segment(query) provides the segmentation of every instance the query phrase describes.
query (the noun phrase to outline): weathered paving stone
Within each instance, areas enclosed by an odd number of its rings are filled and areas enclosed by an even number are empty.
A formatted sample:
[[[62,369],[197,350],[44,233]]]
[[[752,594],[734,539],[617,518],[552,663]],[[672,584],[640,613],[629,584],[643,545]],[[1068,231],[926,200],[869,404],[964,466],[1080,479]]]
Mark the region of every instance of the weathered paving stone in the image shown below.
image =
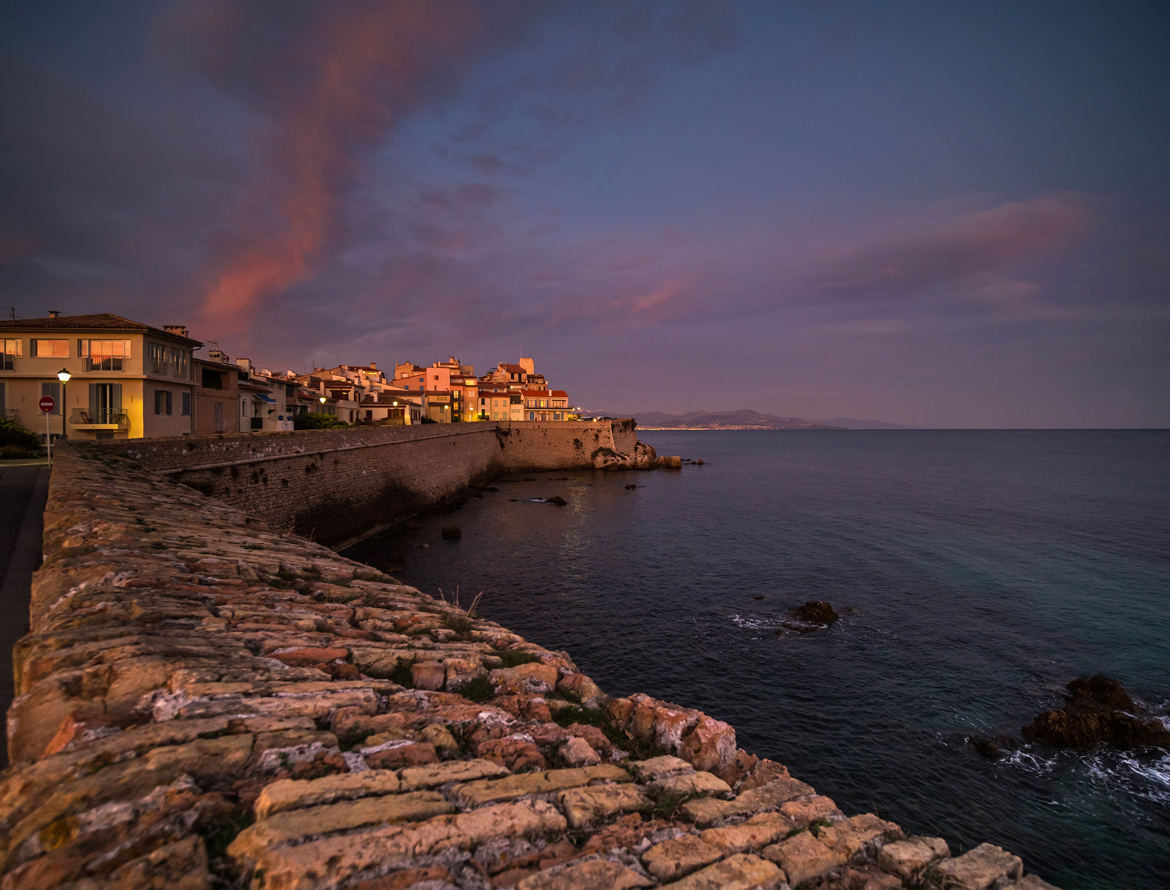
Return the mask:
[[[258,819],[265,819],[276,812],[351,799],[396,793],[399,789],[400,783],[398,775],[392,771],[371,770],[364,772],[329,776],[312,780],[279,780],[264,787],[255,803],[254,811]]]
[[[228,850],[236,858],[258,860],[265,849],[308,837],[328,834],[371,825],[420,820],[451,812],[455,807],[438,792],[419,791],[346,801],[275,813],[245,829],[238,835]]]
[[[517,694],[544,694],[552,691],[557,684],[558,672],[554,666],[540,662],[534,662],[510,668],[499,668],[491,671],[489,675],[492,682],[502,694],[512,693]]]
[[[157,888],[161,890],[202,890],[213,886],[213,879],[207,869],[206,847],[200,837],[188,837],[165,845],[120,866],[104,880],[105,886],[114,890],[120,888]]]
[[[783,868],[789,883],[795,886],[832,868],[845,862],[847,857],[842,853],[825,845],[809,832],[803,831],[779,843],[766,847],[763,852],[767,858],[777,863]]]
[[[495,838],[523,837],[562,831],[567,827],[566,821],[552,805],[542,801],[525,801],[486,806],[466,813],[436,817],[416,825],[391,825],[310,841],[297,845],[262,849],[257,855],[256,870],[264,869],[264,890],[334,890],[359,873],[375,869],[389,871],[415,857],[435,855],[450,849],[468,849]]]
[[[750,890],[775,887],[785,881],[785,873],[773,863],[753,855],[739,854],[718,862],[675,882],[662,886],[680,890]]]
[[[844,867],[831,873],[836,876],[834,880],[820,879],[810,885],[818,890],[897,890],[906,886],[900,878],[884,871],[874,864],[866,863],[857,865]],[[908,886],[917,886],[915,883]]]
[[[794,826],[790,820],[780,813],[761,813],[739,824],[703,830],[700,835],[703,841],[717,848],[723,853],[742,852],[749,849],[760,849],[783,838],[791,832]]]
[[[651,847],[642,856],[643,863],[647,870],[661,881],[672,881],[685,874],[718,860],[723,854],[723,849],[694,835],[685,835],[680,837],[669,839]]]
[[[740,794],[732,801],[702,798],[685,802],[682,809],[685,815],[699,825],[707,825],[722,818],[773,809],[798,796],[814,794],[813,789],[805,783],[789,777],[775,779],[769,783]]]
[[[942,838],[911,837],[905,840],[886,844],[879,850],[877,859],[878,865],[888,871],[907,879],[919,872],[933,861],[947,857],[950,849]]]
[[[642,789],[632,785],[603,785],[594,787],[578,788],[560,792],[557,797],[558,802],[572,827],[579,828],[594,823],[604,821],[620,813],[634,811],[649,807],[650,801]]]
[[[546,871],[521,880],[517,885],[517,890],[627,890],[654,886],[654,882],[630,868],[619,863],[603,859],[595,859],[569,865],[554,871]]]
[[[544,794],[585,785],[591,782],[630,782],[630,776],[624,769],[612,764],[580,768],[572,768],[529,773],[471,782],[456,787],[453,792],[462,803],[474,806],[492,801],[528,795]]]
[[[732,789],[725,781],[708,772],[694,772],[664,777],[654,782],[654,787],[664,793],[684,795],[694,794],[707,795],[730,794]]]
[[[872,814],[861,814],[817,830],[817,837],[824,844],[843,854],[847,858],[851,858],[864,846],[880,836],[892,841],[901,839],[903,834],[899,827],[894,823],[883,820]]]
[[[941,863],[935,869],[943,887],[952,890],[985,890],[1004,878],[1017,879],[1022,876],[1022,860],[993,844],[984,843],[960,856]]]
[[[566,741],[559,750],[560,756],[567,762],[576,766],[594,765],[600,763],[600,757],[597,752],[585,739],[574,736]]]
[[[793,823],[794,827],[806,827],[812,822],[822,819],[830,819],[841,815],[834,801],[826,796],[815,795],[811,797],[798,799],[786,802],[780,808],[780,812]]]
[[[497,778],[508,774],[508,770],[498,764],[482,759],[472,759],[460,761],[453,761],[427,766],[406,768],[397,773],[403,790],[410,790],[435,787],[451,782],[469,782],[473,780],[489,778]]]
[[[682,772],[692,772],[693,768],[690,763],[672,755],[664,755],[640,761],[631,761],[628,765],[633,774],[641,781],[651,782],[670,775]]]
[[[367,764],[375,768],[392,769],[438,762],[440,758],[435,746],[429,743],[400,740],[403,744],[395,744],[375,750],[362,749],[362,754]]]
[[[246,734],[210,739],[200,739],[181,746],[166,746],[146,753],[143,757],[110,765],[93,773],[57,787],[37,808],[14,826],[8,836],[9,850],[15,849],[20,842],[60,820],[76,819],[75,814],[112,801],[139,799],[157,787],[169,785],[185,775],[208,781],[232,775],[243,769],[251,754],[253,736]]]

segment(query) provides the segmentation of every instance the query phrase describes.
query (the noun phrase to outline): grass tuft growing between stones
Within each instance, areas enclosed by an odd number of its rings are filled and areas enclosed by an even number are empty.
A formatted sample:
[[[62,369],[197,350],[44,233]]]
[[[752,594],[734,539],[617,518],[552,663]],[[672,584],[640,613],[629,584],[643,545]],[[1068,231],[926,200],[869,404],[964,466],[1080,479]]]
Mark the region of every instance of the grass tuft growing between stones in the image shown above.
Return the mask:
[[[490,679],[484,675],[479,675],[469,682],[459,691],[462,696],[475,703],[483,703],[492,699],[495,694],[495,689]]]
[[[255,822],[251,809],[243,808],[227,816],[209,821],[206,825],[196,825],[196,830],[202,835],[206,848],[209,865],[215,870],[223,869],[227,855],[227,849],[231,842],[246,828]]]
[[[519,650],[498,650],[494,653],[501,659],[504,668],[511,668],[526,664],[540,661],[540,657],[532,653]]]
[[[652,818],[659,818],[669,821],[676,820],[683,804],[701,795],[691,792],[673,793],[651,787],[646,790],[651,802],[646,815]]]
[[[605,729],[609,724],[608,717],[604,709],[576,706],[559,708],[554,715],[554,721],[561,726],[568,726],[574,724],[583,724]]]

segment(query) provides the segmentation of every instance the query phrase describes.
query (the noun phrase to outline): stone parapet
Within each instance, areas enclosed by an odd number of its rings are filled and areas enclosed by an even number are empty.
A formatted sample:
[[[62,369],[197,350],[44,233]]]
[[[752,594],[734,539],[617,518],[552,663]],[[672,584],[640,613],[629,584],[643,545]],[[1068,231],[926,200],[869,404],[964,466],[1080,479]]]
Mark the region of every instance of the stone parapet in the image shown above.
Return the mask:
[[[634,420],[583,422],[493,422],[380,427],[183,438],[114,441],[97,445],[106,453],[124,456],[263,520],[274,529],[291,531],[333,545],[356,539],[375,526],[458,494],[468,486],[507,472],[649,466],[656,457],[652,449],[637,441]]]
[[[732,727],[704,713],[641,695],[610,699],[562,652],[554,652],[300,537],[275,531],[254,517],[104,450],[61,448],[54,469],[45,521],[45,560],[32,589],[33,630],[14,650],[18,696],[7,717],[11,765],[0,781],[0,888],[322,888],[382,890],[412,886],[473,888],[674,887],[960,888],[1045,887],[1012,855],[986,844],[955,858],[941,839],[912,837],[870,813],[850,816],[778,763],[739,750]]]

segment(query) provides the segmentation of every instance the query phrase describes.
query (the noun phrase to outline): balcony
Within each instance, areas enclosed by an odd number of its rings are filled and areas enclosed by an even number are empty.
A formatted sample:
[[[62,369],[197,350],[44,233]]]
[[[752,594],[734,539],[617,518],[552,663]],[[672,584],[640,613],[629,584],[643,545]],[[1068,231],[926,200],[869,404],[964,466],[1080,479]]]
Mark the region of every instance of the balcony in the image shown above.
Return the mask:
[[[122,430],[129,429],[130,423],[127,413],[119,411],[92,411],[81,409],[74,409],[71,413],[69,419],[70,426],[77,429],[100,430]]]

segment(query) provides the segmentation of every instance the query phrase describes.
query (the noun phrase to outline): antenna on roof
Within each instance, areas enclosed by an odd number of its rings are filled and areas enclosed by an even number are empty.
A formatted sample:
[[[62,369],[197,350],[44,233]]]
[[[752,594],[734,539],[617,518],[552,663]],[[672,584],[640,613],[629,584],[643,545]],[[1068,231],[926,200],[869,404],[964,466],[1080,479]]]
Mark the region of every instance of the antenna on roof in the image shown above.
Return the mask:
[[[15,315],[16,307],[6,307],[10,313],[10,320],[15,320]]]

